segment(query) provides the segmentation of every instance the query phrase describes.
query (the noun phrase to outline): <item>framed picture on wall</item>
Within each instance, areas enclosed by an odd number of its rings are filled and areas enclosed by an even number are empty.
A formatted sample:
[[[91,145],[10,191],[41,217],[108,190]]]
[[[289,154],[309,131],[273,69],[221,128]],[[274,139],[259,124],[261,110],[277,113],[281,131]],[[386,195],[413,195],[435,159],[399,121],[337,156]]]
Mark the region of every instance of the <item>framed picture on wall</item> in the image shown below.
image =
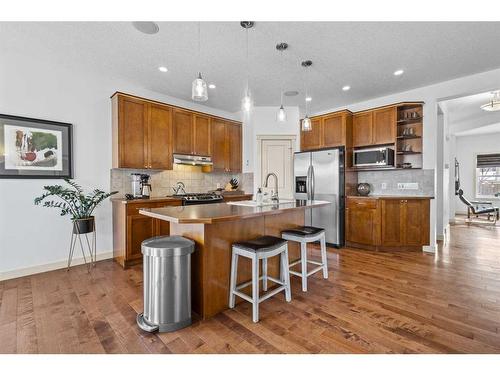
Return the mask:
[[[0,114],[0,178],[22,178],[26,179],[41,178],[45,179],[56,178],[73,178],[72,159],[72,124],[45,120],[6,115]]]

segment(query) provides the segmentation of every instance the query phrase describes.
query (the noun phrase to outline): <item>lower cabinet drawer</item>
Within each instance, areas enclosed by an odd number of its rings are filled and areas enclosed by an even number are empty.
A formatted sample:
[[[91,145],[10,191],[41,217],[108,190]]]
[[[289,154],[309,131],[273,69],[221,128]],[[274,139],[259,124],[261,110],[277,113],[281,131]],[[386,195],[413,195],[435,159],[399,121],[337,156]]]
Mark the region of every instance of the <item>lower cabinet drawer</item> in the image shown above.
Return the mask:
[[[354,198],[348,197],[347,200],[346,207],[349,208],[361,208],[376,209],[377,207],[377,199],[363,198]]]

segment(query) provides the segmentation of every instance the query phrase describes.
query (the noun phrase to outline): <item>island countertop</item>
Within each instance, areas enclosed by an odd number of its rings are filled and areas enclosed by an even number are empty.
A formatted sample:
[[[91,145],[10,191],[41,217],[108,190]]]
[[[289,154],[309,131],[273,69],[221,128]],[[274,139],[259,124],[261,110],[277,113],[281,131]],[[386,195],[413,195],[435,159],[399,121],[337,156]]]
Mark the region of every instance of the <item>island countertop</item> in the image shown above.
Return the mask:
[[[307,208],[323,206],[330,204],[332,202],[324,201],[317,201],[294,200],[292,201],[283,201],[276,205],[267,205],[255,207],[223,203],[174,207],[152,208],[144,208],[139,210],[139,213],[157,219],[182,224],[210,224],[220,222],[236,220],[261,216],[279,214],[286,211],[303,210]]]

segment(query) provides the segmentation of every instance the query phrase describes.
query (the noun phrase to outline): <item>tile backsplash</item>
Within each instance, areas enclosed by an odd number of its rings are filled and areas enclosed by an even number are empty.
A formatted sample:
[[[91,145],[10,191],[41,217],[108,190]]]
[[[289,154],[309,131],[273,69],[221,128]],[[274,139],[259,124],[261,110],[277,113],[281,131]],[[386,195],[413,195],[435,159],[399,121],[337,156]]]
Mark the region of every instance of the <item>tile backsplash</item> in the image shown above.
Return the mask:
[[[370,183],[371,195],[393,195],[416,196],[434,196],[434,169],[413,169],[411,170],[372,171],[360,172],[358,174],[358,183]],[[411,183],[418,183],[418,189],[399,189],[397,185],[402,183],[406,184]]]
[[[181,165],[174,165],[174,170],[156,170],[111,169],[110,174],[110,186],[112,191],[118,191],[118,196],[123,196],[128,193],[132,193],[131,182],[131,173],[143,173],[151,175],[152,196],[159,197],[173,194],[172,188],[178,181],[182,181],[186,185],[185,192],[206,192],[217,189],[217,183],[220,187],[224,188],[231,178],[236,178],[239,182],[240,189],[247,193],[253,193],[253,173],[202,173],[200,167]]]

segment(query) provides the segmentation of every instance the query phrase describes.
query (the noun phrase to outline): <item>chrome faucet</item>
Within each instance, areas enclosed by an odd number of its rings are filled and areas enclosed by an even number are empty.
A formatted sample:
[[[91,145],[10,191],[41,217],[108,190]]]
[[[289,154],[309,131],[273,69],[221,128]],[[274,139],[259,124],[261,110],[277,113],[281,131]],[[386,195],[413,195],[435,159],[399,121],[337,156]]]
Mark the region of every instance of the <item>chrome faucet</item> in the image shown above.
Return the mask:
[[[274,190],[271,191],[271,200],[277,202],[279,202],[278,189],[278,178],[276,174],[272,172],[270,173],[268,173],[265,179],[265,183],[264,187],[268,188],[269,178],[271,176],[273,176],[275,181],[275,185]]]

